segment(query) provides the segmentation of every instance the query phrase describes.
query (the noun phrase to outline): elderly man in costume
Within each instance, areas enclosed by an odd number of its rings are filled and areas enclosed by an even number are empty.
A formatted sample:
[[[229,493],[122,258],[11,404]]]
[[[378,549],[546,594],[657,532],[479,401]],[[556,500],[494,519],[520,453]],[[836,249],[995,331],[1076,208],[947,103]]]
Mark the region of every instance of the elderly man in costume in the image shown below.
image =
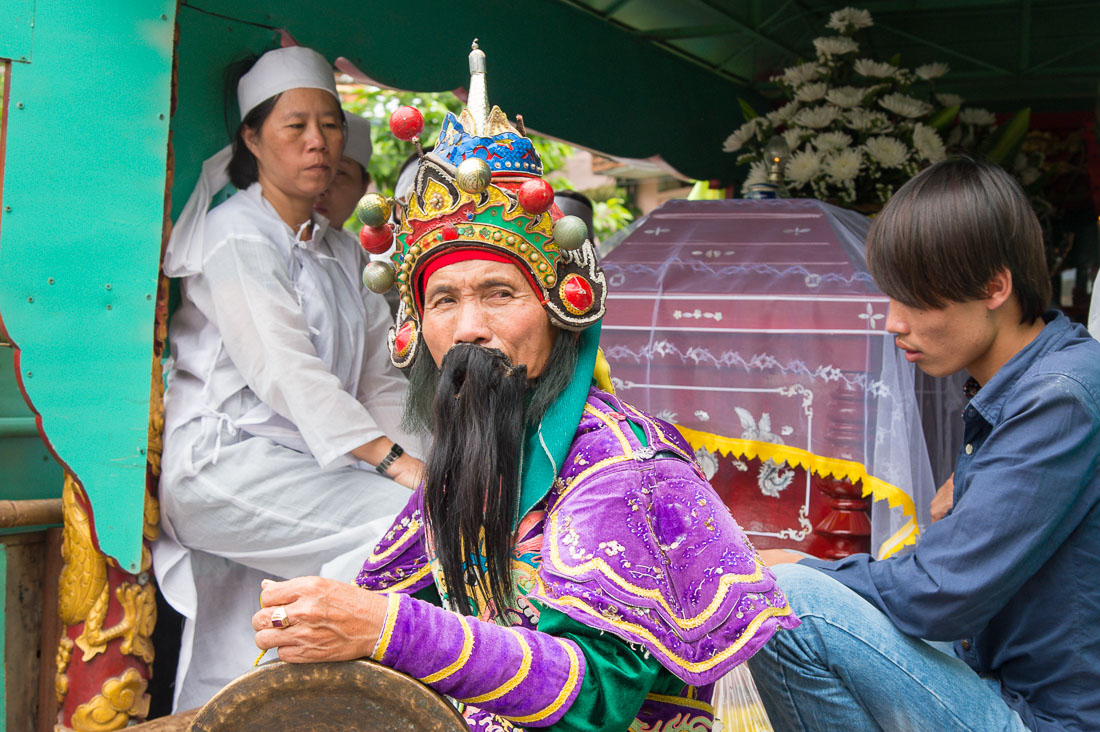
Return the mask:
[[[781,590],[699,470],[675,429],[592,385],[607,285],[581,221],[558,212],[537,155],[522,127],[485,102],[482,54],[475,49],[469,107],[458,118],[447,116],[436,149],[421,160],[400,232],[395,260],[401,307],[389,341],[394,363],[410,371],[409,419],[431,428],[435,439],[426,462],[426,479],[365,563],[357,587],[312,577],[264,584],[262,609],[253,617],[257,644],[290,662],[369,657],[420,680],[461,703],[471,729],[555,728],[560,730],[711,729],[711,685],[758,650],[778,629],[797,626]],[[407,122],[416,112],[400,110],[390,127],[408,138]]]

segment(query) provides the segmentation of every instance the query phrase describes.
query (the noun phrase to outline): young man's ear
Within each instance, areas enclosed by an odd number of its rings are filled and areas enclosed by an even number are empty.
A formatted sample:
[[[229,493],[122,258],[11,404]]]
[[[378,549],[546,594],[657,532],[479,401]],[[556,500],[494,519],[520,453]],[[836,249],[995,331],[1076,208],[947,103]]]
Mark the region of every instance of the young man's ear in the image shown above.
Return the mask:
[[[1002,268],[993,276],[987,285],[985,301],[988,309],[992,311],[1000,307],[1013,296],[1013,287],[1012,276],[1010,272],[1007,268]]]

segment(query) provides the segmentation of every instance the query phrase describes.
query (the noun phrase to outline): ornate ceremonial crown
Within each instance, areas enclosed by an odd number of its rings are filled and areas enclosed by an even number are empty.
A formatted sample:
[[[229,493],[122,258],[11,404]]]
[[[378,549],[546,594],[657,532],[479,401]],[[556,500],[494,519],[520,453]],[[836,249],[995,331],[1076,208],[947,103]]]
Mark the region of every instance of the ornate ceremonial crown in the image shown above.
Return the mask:
[[[583,220],[563,214],[553,203],[553,189],[542,177],[542,163],[518,116],[515,124],[496,106],[489,109],[485,83],[485,56],[475,41],[470,56],[471,83],[467,106],[458,117],[447,113],[435,149],[422,155],[397,234],[393,263],[374,262],[364,270],[364,283],[375,292],[386,292],[396,282],[400,300],[397,318],[388,338],[392,362],[403,369],[412,363],[419,345],[423,272],[441,256],[468,251],[471,259],[505,257],[519,266],[540,298],[554,326],[579,331],[599,320],[605,312],[606,282]],[[366,194],[356,210],[365,225],[359,237],[366,250],[378,253],[388,250],[394,233],[387,223],[391,203],[378,194]],[[390,118],[391,131],[399,138],[418,144],[424,117],[412,107],[401,107]]]

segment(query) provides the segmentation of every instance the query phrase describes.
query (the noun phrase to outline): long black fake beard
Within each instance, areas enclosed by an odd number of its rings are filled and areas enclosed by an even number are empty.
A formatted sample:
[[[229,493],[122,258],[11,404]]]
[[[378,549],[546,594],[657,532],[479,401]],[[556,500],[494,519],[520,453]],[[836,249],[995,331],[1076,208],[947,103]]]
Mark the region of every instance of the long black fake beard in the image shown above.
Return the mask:
[[[527,426],[538,424],[551,405],[566,388],[573,376],[579,355],[578,334],[560,331],[556,335],[550,355],[541,375],[529,383],[528,394],[524,408],[524,422]],[[408,431],[413,433],[432,434],[435,400],[440,378],[440,371],[436,366],[427,348],[421,347],[406,373],[409,383],[402,425]]]
[[[434,403],[433,426],[434,442],[427,456],[424,501],[427,522],[452,606],[464,615],[475,611],[467,584],[476,585],[501,614],[514,603],[511,575],[512,535],[519,497],[520,454],[524,433],[524,404],[528,386],[525,366],[514,367],[501,351],[470,344],[452,346],[442,361]]]

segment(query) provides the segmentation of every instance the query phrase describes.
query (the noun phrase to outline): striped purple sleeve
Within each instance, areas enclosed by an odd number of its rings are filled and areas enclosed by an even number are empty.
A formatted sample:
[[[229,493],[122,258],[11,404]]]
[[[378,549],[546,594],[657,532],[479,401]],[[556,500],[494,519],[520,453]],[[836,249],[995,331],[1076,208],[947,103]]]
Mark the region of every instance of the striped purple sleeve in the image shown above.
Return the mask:
[[[547,634],[521,628],[509,628],[463,616],[402,594],[391,594],[384,626],[372,659],[419,679],[441,693],[524,726],[545,727],[556,723],[569,708],[580,689],[586,668],[583,654],[576,644]]]

